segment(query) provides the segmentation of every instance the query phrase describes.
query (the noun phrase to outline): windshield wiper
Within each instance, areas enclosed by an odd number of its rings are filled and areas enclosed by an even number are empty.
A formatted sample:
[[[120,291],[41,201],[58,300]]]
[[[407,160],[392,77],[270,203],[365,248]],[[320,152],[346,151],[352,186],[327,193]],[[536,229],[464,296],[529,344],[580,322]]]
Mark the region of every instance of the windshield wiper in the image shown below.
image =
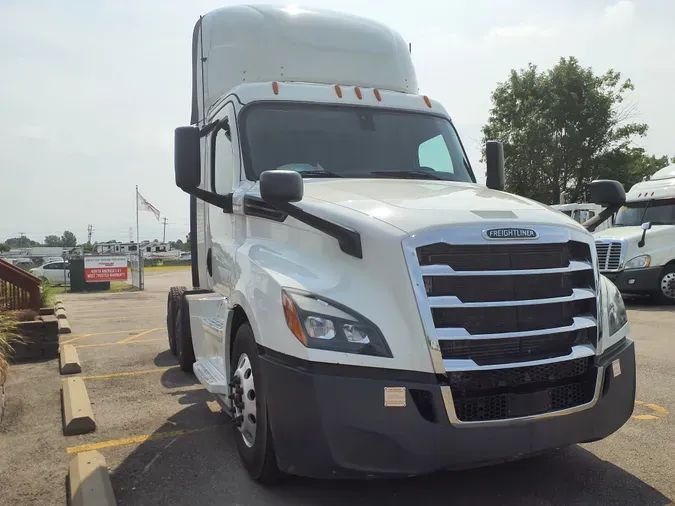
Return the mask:
[[[311,170],[309,171],[296,171],[303,177],[316,177],[337,178],[342,178],[343,176],[332,172],[320,170]]]
[[[370,172],[371,175],[378,176],[385,176],[396,177],[404,179],[424,179],[445,180],[445,179],[435,174],[425,171],[421,170],[417,170],[399,171],[392,170],[390,171],[376,171]]]

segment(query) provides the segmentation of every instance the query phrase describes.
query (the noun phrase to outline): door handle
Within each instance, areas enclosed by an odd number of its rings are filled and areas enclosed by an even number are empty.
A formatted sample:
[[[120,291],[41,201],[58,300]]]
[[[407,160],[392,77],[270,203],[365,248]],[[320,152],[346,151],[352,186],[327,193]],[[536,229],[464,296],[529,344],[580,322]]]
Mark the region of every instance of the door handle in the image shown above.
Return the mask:
[[[210,277],[213,277],[212,270],[212,250],[210,247],[207,252],[207,257],[206,261],[207,267],[207,271]]]

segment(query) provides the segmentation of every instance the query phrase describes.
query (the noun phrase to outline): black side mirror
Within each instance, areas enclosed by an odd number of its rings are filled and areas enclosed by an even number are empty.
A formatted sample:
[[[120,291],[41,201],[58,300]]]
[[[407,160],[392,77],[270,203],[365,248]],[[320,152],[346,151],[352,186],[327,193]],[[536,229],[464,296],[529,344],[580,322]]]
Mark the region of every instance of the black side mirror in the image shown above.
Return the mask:
[[[486,163],[487,169],[486,186],[491,189],[503,191],[505,182],[504,173],[504,157],[503,144],[498,141],[486,141]]]
[[[625,202],[625,191],[622,185],[618,181],[612,180],[596,180],[591,182],[590,189],[590,196],[593,203],[607,207],[622,206]]]
[[[200,185],[201,175],[200,144],[200,132],[198,126],[183,126],[175,129],[174,142],[174,147],[175,179],[176,185],[189,194]]]
[[[303,199],[304,189],[304,184],[301,176],[297,171],[283,170],[269,170],[261,173],[260,178],[260,191],[262,199],[270,204],[298,202]]]
[[[643,232],[640,240],[638,243],[638,247],[642,248],[645,244],[646,232],[652,228],[651,222],[644,222],[646,223],[642,223],[641,228]]]
[[[589,232],[594,232],[599,225],[614,215],[625,202],[625,191],[622,185],[618,181],[612,180],[597,180],[591,182],[590,189],[591,202],[606,207],[601,213],[582,224]]]

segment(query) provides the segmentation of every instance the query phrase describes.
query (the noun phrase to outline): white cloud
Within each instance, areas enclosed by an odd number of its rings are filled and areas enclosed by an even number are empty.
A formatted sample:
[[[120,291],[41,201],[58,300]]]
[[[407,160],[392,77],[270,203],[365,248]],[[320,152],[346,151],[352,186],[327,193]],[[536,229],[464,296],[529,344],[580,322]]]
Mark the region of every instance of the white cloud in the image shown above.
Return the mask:
[[[605,7],[604,12],[605,20],[617,27],[622,27],[629,23],[633,19],[635,12],[635,6],[631,0],[622,0],[612,5]]]
[[[534,39],[553,37],[556,33],[551,29],[523,23],[521,24],[511,26],[497,27],[492,29],[487,36],[487,40],[502,39],[506,38],[509,39],[529,39],[530,43]]]

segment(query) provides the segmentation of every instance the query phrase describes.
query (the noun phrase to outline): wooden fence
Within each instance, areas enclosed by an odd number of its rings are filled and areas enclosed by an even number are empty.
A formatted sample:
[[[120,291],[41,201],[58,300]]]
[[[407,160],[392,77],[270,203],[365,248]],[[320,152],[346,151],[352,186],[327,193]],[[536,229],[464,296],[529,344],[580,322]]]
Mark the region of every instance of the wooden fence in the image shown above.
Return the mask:
[[[25,309],[40,310],[40,280],[36,277],[25,271],[5,261],[0,259],[0,311]]]

